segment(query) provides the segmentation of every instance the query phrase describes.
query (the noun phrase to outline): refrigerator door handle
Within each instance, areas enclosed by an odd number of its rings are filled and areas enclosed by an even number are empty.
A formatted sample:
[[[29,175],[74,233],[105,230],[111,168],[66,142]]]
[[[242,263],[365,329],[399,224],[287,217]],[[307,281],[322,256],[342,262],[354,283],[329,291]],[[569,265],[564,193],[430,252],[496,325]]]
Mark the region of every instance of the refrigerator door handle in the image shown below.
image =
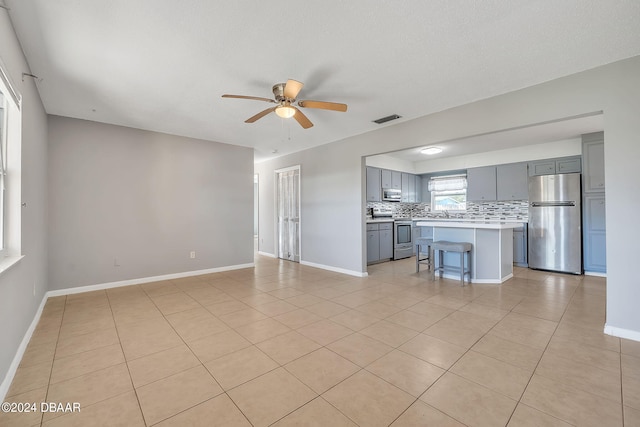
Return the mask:
[[[577,202],[573,201],[550,201],[548,202],[531,202],[530,205],[532,207],[575,207]]]

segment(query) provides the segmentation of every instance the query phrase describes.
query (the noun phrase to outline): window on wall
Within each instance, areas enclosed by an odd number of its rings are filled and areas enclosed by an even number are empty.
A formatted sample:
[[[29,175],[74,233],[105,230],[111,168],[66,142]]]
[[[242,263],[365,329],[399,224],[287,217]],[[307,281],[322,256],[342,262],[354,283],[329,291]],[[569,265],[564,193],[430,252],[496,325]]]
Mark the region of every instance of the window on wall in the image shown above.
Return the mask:
[[[446,212],[466,211],[467,180],[465,175],[450,175],[431,178],[428,184],[428,188],[431,193],[431,210],[434,212]]]
[[[21,98],[11,85],[5,70],[0,60],[0,273],[3,269],[2,258],[19,256],[21,251],[20,237],[21,221],[21,192],[20,188],[21,168],[21,113],[20,108]]]
[[[2,92],[0,92],[0,254],[4,254],[5,246],[5,235],[4,231],[5,227],[5,190],[6,168],[5,162],[6,154],[6,117],[5,98]]]

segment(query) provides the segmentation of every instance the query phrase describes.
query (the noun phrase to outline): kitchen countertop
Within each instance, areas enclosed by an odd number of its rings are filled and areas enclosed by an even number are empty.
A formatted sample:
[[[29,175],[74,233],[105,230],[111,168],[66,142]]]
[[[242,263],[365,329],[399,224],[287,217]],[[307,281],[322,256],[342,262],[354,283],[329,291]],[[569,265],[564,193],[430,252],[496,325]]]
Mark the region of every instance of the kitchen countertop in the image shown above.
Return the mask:
[[[505,221],[499,222],[489,222],[467,221],[443,221],[423,220],[419,220],[415,225],[419,226],[440,227],[453,228],[482,229],[495,229],[497,230],[519,228],[522,224],[522,222],[509,222]]]
[[[484,223],[519,223],[519,224],[528,222],[528,220],[522,219],[488,219],[480,218],[476,219],[468,218],[412,218],[413,221],[451,222],[466,222],[473,223],[477,222]]]
[[[378,218],[372,219],[370,218],[365,220],[367,224],[384,223],[393,222],[396,220],[401,220],[405,221],[410,220],[416,222],[428,222],[431,224],[423,224],[423,226],[437,226],[434,224],[438,223],[438,226],[444,226],[441,224],[467,224],[470,226],[462,227],[460,228],[473,228],[469,225],[475,224],[516,224],[512,227],[499,227],[502,228],[513,228],[521,226],[523,223],[527,223],[527,220],[520,219],[513,219],[503,220],[495,219],[491,220],[483,219],[446,218],[410,218],[412,219],[404,218],[400,219],[386,218]],[[478,228],[496,228],[494,227],[475,227]]]

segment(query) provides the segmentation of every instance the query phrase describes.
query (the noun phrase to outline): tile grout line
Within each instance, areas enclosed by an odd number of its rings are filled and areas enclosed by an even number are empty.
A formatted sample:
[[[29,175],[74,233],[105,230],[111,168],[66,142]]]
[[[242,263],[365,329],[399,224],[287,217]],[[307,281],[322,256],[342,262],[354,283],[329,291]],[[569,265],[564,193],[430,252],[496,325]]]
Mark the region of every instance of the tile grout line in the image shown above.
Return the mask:
[[[518,404],[522,404],[528,406],[556,419],[558,419],[569,424],[572,424],[569,421],[560,419],[538,408],[533,407],[525,404],[522,399],[528,388],[535,374],[537,369],[549,346],[564,316],[574,297],[577,290],[581,285],[580,283],[572,292],[568,302],[566,305],[562,315],[559,320],[544,349],[536,365],[533,370],[531,375],[518,400],[516,406],[512,412],[507,422],[507,425],[513,416],[517,408]]]
[[[60,324],[57,335],[56,340],[56,344],[53,356],[51,363],[51,369],[49,375],[49,380],[47,384],[47,389],[44,401],[47,402],[49,395],[49,391],[51,384],[51,380],[53,372],[53,366],[55,362],[55,357],[57,353],[61,330],[62,330],[62,325],[64,318],[64,314],[66,311],[67,306],[68,296],[65,296],[63,311],[60,320]],[[40,425],[44,424],[44,413],[41,413],[40,420]]]
[[[143,411],[141,405],[137,390],[134,384],[129,367],[129,364],[126,355],[122,346],[122,341],[120,335],[119,328],[114,315],[110,295],[105,291],[106,295],[109,306],[118,338],[118,343],[122,352],[125,362],[129,376],[129,380],[137,401],[141,416],[146,427],[148,424]],[[137,284],[133,286],[138,286]]]

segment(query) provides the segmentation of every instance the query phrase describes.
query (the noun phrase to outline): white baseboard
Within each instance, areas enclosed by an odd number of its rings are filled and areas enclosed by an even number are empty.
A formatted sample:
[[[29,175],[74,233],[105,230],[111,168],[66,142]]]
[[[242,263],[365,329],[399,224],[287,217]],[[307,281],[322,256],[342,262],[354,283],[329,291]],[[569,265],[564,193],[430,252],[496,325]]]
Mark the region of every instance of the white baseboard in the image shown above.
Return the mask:
[[[0,402],[4,401],[6,395],[12,382],[28,344],[39,321],[44,307],[49,297],[61,296],[111,288],[147,283],[157,281],[181,278],[214,273],[254,267],[255,263],[242,264],[201,270],[134,279],[121,281],[56,290],[46,292],[30,326],[25,334],[21,343],[17,350],[15,355],[4,379],[0,385]]]
[[[260,255],[269,257],[274,258],[276,258],[276,255],[274,254],[260,251],[256,252]]]
[[[55,290],[47,292],[47,296],[56,296],[67,295],[105,289],[146,283],[158,281],[182,278],[206,274],[221,272],[254,267],[255,263],[248,263],[237,265],[229,266],[207,269],[185,272],[156,276],[113,282],[69,288],[59,290]]]
[[[503,283],[513,277],[512,273],[499,280],[487,279],[471,279],[471,283],[476,284],[499,284]],[[443,273],[443,278],[460,281],[460,275],[451,273]],[[467,283],[466,278],[465,279],[465,283]]]
[[[640,332],[632,330],[615,327],[605,324],[604,333],[610,335],[617,337],[640,342]]]
[[[44,307],[48,298],[48,294],[45,294],[35,314],[33,319],[22,340],[10,365],[4,379],[0,385],[0,402],[4,402],[5,397],[14,378],[17,370],[35,329],[40,319]]]
[[[589,276],[603,277],[605,278],[607,277],[606,273],[596,272],[585,271],[584,274],[584,275]]]
[[[359,277],[367,277],[369,273],[365,272],[361,272],[350,270],[340,268],[336,267],[319,264],[301,260],[299,264],[308,266],[322,269],[335,272],[349,275]]]

